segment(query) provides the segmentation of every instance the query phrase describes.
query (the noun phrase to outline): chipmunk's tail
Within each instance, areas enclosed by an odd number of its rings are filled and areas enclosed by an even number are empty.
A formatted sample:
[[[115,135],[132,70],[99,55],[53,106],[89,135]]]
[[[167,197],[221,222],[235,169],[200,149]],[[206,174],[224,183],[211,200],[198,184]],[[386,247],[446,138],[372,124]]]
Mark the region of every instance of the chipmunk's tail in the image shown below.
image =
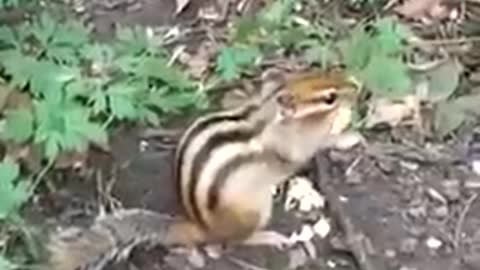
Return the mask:
[[[62,230],[51,237],[47,246],[49,253],[48,261],[44,268],[51,270],[101,270],[108,262],[121,260],[128,257],[132,249],[138,245],[146,243],[154,245],[159,244],[165,246],[187,244],[204,240],[204,234],[196,227],[187,222],[180,222],[174,217],[142,209],[119,210],[114,213],[98,217],[89,228],[83,229],[75,227]]]

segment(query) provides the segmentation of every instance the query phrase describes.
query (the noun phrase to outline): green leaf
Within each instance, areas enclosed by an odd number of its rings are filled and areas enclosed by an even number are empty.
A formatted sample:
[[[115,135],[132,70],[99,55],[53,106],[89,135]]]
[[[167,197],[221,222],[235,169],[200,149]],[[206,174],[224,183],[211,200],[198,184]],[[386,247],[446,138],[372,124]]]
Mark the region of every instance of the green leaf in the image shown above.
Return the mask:
[[[231,34],[233,42],[240,43],[246,43],[256,38],[260,34],[260,30],[262,25],[257,18],[243,17],[236,20]]]
[[[236,78],[239,76],[242,69],[250,65],[254,64],[255,60],[260,56],[258,49],[251,47],[226,47],[221,50],[219,55],[217,58],[217,70],[221,74],[222,78],[228,81]]]
[[[92,112],[95,114],[98,114],[106,111],[107,109],[107,96],[103,90],[102,89],[98,89],[91,95],[91,99],[93,102]]]
[[[404,26],[400,24],[395,20],[391,17],[386,17],[379,20],[374,23],[375,33],[373,37],[377,45],[378,49],[377,53],[380,53],[386,55],[397,53],[403,50],[404,47],[403,43],[404,39],[411,35],[410,34],[409,29]]]
[[[54,160],[58,155],[60,151],[60,142],[53,136],[51,136],[46,140],[45,145],[45,155],[48,159],[49,160]]]
[[[128,119],[132,119],[136,118],[137,114],[136,113],[136,109],[132,103],[127,97],[123,96],[121,96],[109,95],[109,101],[112,112],[117,118],[122,119],[126,118]]]
[[[411,82],[407,72],[408,71],[406,66],[401,59],[376,56],[370,62],[366,68],[362,71],[361,75],[364,80],[366,85],[376,93],[381,95],[388,96],[393,98],[400,97],[406,94],[410,89]]]
[[[66,46],[74,48],[78,48],[86,44],[89,40],[89,31],[79,22],[74,20],[70,20],[65,23],[58,25],[58,26],[52,38],[51,44],[57,46]]]
[[[93,44],[85,46],[81,51],[82,56],[86,59],[95,62],[105,63],[109,63],[113,62],[115,56],[115,52],[112,47],[107,45],[108,44],[97,43],[93,43]]]
[[[30,31],[41,44],[43,48],[47,48],[51,38],[54,36],[57,27],[57,23],[53,20],[52,15],[47,12],[44,11],[39,15],[31,26]]]
[[[8,260],[7,258],[2,255],[0,255],[0,269],[5,270],[13,270],[18,269],[18,265],[16,265]]]
[[[6,118],[5,135],[4,133],[5,139],[9,139],[14,141],[18,143],[22,143],[28,140],[33,134],[33,119],[34,119],[32,114],[29,110],[25,109],[18,109],[16,110],[9,110],[5,112]]]
[[[151,92],[147,100],[147,104],[155,107],[165,112],[176,112],[180,109],[189,107],[197,105],[199,102],[199,96],[193,93],[189,92],[168,91],[168,88],[163,88],[156,91]]]
[[[57,65],[49,61],[37,61],[32,69],[35,69],[36,71],[31,77],[31,92],[38,97],[42,96],[48,99],[57,100],[57,101],[61,99],[63,95],[63,88],[66,83],[76,78],[80,77],[80,72],[78,69],[65,66]]]
[[[0,48],[2,48],[4,46],[14,46],[18,48],[18,42],[16,37],[11,27],[3,26],[1,27],[0,28]]]
[[[19,207],[27,201],[29,197],[28,191],[25,182],[21,182],[17,183],[19,175],[19,166],[10,159],[6,157],[0,164],[0,220],[8,218],[11,214],[17,211]]]
[[[126,119],[136,119],[137,115],[135,103],[136,99],[135,95],[137,94],[139,89],[125,85],[121,84],[113,85],[107,89],[106,93],[108,97],[109,103],[110,108],[113,115],[120,119],[128,118]]]
[[[35,132],[34,143],[44,143],[45,155],[50,159],[54,159],[61,151],[68,150],[77,150],[81,151],[85,150],[89,142],[106,143],[107,139],[106,134],[99,124],[90,121],[89,116],[88,109],[82,106],[78,103],[72,100],[63,99],[59,101],[51,100],[43,100],[35,104],[35,114],[37,126]]]
[[[0,162],[0,178],[2,182],[2,184],[8,182],[12,182],[18,178],[20,170],[18,164],[14,163],[11,159],[8,158]]]
[[[476,120],[474,118],[480,116],[480,95],[467,95],[452,100],[442,101],[438,103],[435,111],[434,120],[434,127],[436,132],[438,136],[442,137],[452,132],[458,128],[465,122]]]
[[[133,27],[119,27],[116,34],[118,39],[115,45],[121,54],[136,55],[143,52],[148,51],[153,47],[150,43],[150,40],[145,32],[144,28],[137,26]]]
[[[287,19],[285,18],[291,14],[293,10],[293,6],[295,2],[294,0],[278,0],[273,2],[270,6],[263,10],[260,16],[263,20],[267,21],[274,24],[280,24],[282,23]]]
[[[5,69],[5,73],[12,76],[11,84],[20,88],[24,88],[30,80],[32,76],[34,76],[37,71],[37,63],[36,59],[22,54],[18,51],[14,50],[7,50],[3,51],[0,51],[0,57],[1,61],[0,63]]]
[[[140,109],[139,110],[139,117],[144,121],[152,125],[157,126],[160,124],[160,120],[158,114],[153,111],[147,108],[142,108]]]
[[[370,42],[372,42],[368,37],[365,32],[361,29],[356,28],[353,31],[351,38],[340,42],[339,46],[342,53],[345,64],[349,69],[356,70],[360,70],[364,68],[368,63],[371,57],[373,44]]]
[[[155,57],[145,57],[138,65],[135,71],[136,75],[143,77],[148,77],[158,79],[164,82],[173,88],[177,88],[181,89],[188,88],[192,87],[193,83],[189,80],[185,73],[174,67],[168,65],[168,61],[166,59]]]
[[[426,76],[429,83],[428,88],[428,99],[432,102],[437,102],[441,100],[445,100],[451,96],[457,88],[462,70],[460,63],[456,59],[452,59],[425,73]]]

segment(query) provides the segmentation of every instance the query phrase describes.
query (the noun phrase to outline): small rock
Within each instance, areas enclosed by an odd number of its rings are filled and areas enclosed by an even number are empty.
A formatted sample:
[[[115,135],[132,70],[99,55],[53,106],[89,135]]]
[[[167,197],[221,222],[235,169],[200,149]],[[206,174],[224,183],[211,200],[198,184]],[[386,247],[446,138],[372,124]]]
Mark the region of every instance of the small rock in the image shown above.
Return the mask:
[[[432,188],[427,188],[427,193],[431,199],[435,200],[443,204],[446,204],[448,202],[446,198],[439,192],[436,189]]]
[[[403,266],[398,269],[400,270],[417,270],[417,268],[409,266]]]
[[[471,163],[472,171],[478,175],[480,175],[480,160],[473,160]]]
[[[386,249],[385,251],[385,255],[386,257],[391,259],[396,257],[396,251],[392,249]]]
[[[290,182],[289,188],[287,192],[287,198],[284,205],[284,209],[288,211],[297,206],[300,212],[308,212],[314,209],[323,208],[325,205],[325,198],[321,195],[318,192],[313,186],[311,181],[306,178],[302,177],[294,177]]]
[[[448,216],[449,212],[448,208],[446,205],[442,205],[438,207],[436,207],[432,210],[434,216],[438,218],[444,218]]]
[[[409,209],[408,210],[408,214],[414,218],[418,219],[426,217],[426,213],[427,213],[425,205],[418,205],[420,206],[412,207]]]
[[[466,180],[464,186],[465,184],[465,188],[474,189],[479,189],[480,187],[480,177],[473,177]]]
[[[386,173],[390,173],[394,172],[395,168],[395,165],[393,161],[391,160],[383,159],[385,160],[377,160],[377,162],[376,163],[381,170]]]
[[[413,255],[415,252],[419,241],[415,238],[407,238],[403,240],[400,245],[400,252],[407,255]]]
[[[346,176],[345,182],[348,184],[354,185],[359,184],[363,182],[362,179],[362,174],[355,170],[354,169],[351,173]]]
[[[444,188],[443,192],[449,201],[455,201],[459,199],[461,195],[460,188],[460,184],[459,180],[447,180],[442,183],[443,188]]]
[[[415,171],[418,170],[419,166],[419,164],[414,162],[402,161],[400,161],[400,165],[404,168],[411,171]]]
[[[331,229],[331,227],[329,221],[325,218],[321,218],[318,222],[317,221],[313,227],[314,232],[320,236],[320,237],[324,238],[330,233]]]
[[[431,236],[426,241],[426,245],[431,249],[437,250],[438,249],[443,245],[443,242],[439,239],[435,237]]]
[[[301,230],[299,233],[295,232],[290,236],[290,240],[293,242],[305,242],[311,240],[314,236],[315,234],[313,229],[312,226],[308,225],[303,225]]]

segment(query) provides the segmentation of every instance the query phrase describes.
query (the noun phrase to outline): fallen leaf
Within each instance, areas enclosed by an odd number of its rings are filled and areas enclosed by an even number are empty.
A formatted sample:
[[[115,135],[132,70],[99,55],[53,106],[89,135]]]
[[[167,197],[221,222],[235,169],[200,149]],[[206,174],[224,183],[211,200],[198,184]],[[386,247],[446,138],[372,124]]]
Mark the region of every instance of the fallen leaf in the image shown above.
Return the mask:
[[[88,155],[88,151],[81,153],[83,152],[68,151],[70,152],[66,152],[59,155],[55,163],[55,168],[60,169],[73,168],[78,169],[84,167],[87,160]]]
[[[416,93],[419,98],[434,103],[445,100],[451,96],[457,88],[459,83],[461,72],[463,71],[463,67],[457,58],[451,58],[438,65],[435,66],[430,69],[414,75],[417,79],[416,88]]]
[[[208,44],[202,43],[198,48],[194,55],[186,52],[182,52],[179,57],[180,62],[188,67],[188,70],[192,77],[199,80],[208,69],[210,60],[214,56],[214,52]]]
[[[436,108],[434,118],[434,127],[436,132],[438,136],[442,137],[452,132],[463,124],[467,121],[472,120],[476,117],[480,116],[480,95],[470,95],[466,96],[463,96],[455,99],[442,102],[439,103]]]
[[[190,0],[176,0],[176,10],[175,14],[177,15],[183,11],[190,2]]]
[[[417,19],[429,16],[433,17],[438,18],[442,16],[446,13],[446,8],[442,4],[442,0],[407,0],[401,5],[395,8],[394,11],[408,18]]]
[[[366,119],[366,127],[371,128],[380,124],[387,124],[392,127],[397,126],[404,122],[408,119],[414,121],[410,124],[421,126],[420,106],[420,102],[418,98],[414,95],[410,95],[398,101],[393,101],[386,98],[379,98],[373,101],[369,107]]]

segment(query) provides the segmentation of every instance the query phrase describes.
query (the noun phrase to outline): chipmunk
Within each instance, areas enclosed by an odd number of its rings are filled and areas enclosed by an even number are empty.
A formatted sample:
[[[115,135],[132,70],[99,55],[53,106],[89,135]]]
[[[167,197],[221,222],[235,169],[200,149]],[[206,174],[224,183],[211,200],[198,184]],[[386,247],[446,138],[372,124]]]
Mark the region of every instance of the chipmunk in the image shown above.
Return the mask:
[[[286,180],[311,159],[318,150],[332,146],[336,135],[340,135],[349,123],[351,108],[357,95],[358,85],[341,72],[313,72],[289,75],[267,72],[263,77],[263,85],[260,97],[234,109],[211,113],[199,118],[188,127],[179,141],[175,158],[175,175],[180,201],[186,213],[184,217],[171,217],[143,209],[126,209],[99,217],[89,229],[70,229],[54,236],[48,245],[51,254],[47,269],[57,270],[94,269],[100,269],[108,260],[120,257],[140,242],[151,242],[169,246],[179,246],[194,247],[202,244],[225,243],[235,243],[247,245],[271,245],[280,247],[291,244],[289,238],[277,232],[263,229],[270,220],[272,204],[272,187]]]

